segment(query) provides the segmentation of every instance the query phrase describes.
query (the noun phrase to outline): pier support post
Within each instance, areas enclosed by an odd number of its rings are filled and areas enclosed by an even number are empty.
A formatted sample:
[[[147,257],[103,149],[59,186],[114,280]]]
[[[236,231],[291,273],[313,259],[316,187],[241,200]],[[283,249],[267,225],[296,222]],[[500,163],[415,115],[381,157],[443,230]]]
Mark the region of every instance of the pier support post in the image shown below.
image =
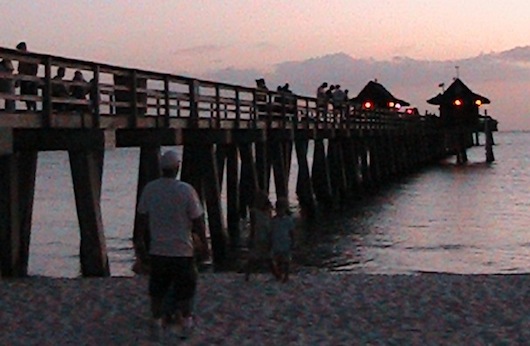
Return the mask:
[[[81,233],[80,250],[81,272],[84,277],[100,276],[110,276],[110,272],[100,206],[102,176],[103,168],[104,150],[94,150],[90,151],[68,151],[72,175],[77,212]]]
[[[370,189],[372,186],[372,180],[370,174],[369,151],[369,147],[367,144],[367,140],[364,136],[364,138],[362,138],[362,143],[359,149],[360,149],[361,166],[362,184],[365,189]]]
[[[204,186],[204,190],[208,219],[208,224],[212,243],[213,259],[215,264],[223,265],[227,258],[227,236],[225,227],[223,221],[223,215],[221,203],[221,193],[217,178],[218,174],[213,144],[201,145],[199,158],[202,163],[204,168],[199,171],[204,171],[202,178],[202,182]]]
[[[314,144],[314,153],[311,178],[312,176],[312,183],[315,196],[320,205],[327,206],[331,206],[332,200],[332,194],[328,163],[326,157],[325,147],[322,139],[315,139]]]
[[[20,271],[21,266],[20,253],[20,226],[19,207],[18,176],[16,154],[0,156],[0,269],[2,277],[18,277],[23,275]]]
[[[328,161],[329,167],[330,179],[332,190],[333,197],[335,205],[340,205],[344,201],[347,188],[346,177],[344,169],[344,159],[342,155],[341,144],[340,140],[337,138],[333,138],[328,141]]]
[[[239,151],[241,163],[240,193],[240,203],[239,207],[240,211],[240,217],[245,218],[247,217],[248,208],[250,208],[253,200],[255,192],[259,189],[258,178],[256,166],[252,150],[252,143],[239,143]]]
[[[260,142],[255,142],[255,155],[257,175],[259,187],[261,190],[267,193],[269,192],[270,176],[270,161],[268,157],[267,142]]]
[[[220,197],[219,174],[217,169],[216,158],[213,144],[194,144],[184,145],[184,150],[181,177],[182,181],[190,183],[197,191],[201,200],[205,200],[207,215],[207,222],[210,233],[213,261],[215,265],[223,265],[227,258],[227,249],[228,237],[223,222],[223,217]]]
[[[26,151],[18,153],[18,183],[20,222],[20,266],[18,271],[21,276],[26,276],[28,271],[29,249],[31,236],[32,220],[35,186],[38,152],[34,151]]]
[[[138,172],[137,192],[136,199],[136,206],[138,205],[139,199],[144,188],[149,182],[158,178],[161,176],[160,165],[160,146],[142,146],[140,149],[140,154]],[[138,234],[138,216],[135,211],[134,227],[133,230],[133,244],[137,244]],[[146,249],[150,249],[147,235],[144,239]]]
[[[493,135],[491,129],[490,122],[489,118],[486,118],[485,121],[484,128],[485,126],[484,132],[485,130],[485,144],[486,158],[486,162],[490,163],[495,161],[495,159],[493,151]]]
[[[372,187],[376,188],[380,186],[382,177],[381,176],[380,157],[377,134],[372,130],[370,136],[367,140],[369,149],[369,172],[371,179]]]
[[[357,197],[359,190],[357,167],[358,165],[358,158],[353,138],[349,137],[350,138],[345,138],[342,142],[342,149],[344,161],[345,169],[345,175],[347,183],[348,197]]]
[[[277,198],[282,197],[288,198],[288,186],[286,165],[285,152],[285,147],[281,141],[277,140],[271,140],[269,143],[270,155],[273,171],[275,184],[276,194]]]
[[[37,152],[30,151],[0,156],[0,272],[2,277],[22,277],[27,276],[28,271],[29,249],[31,233],[31,226],[34,197],[36,167],[37,163]]]
[[[300,206],[305,215],[309,217],[313,217],[315,213],[315,203],[313,195],[313,189],[311,183],[311,179],[307,160],[308,140],[304,139],[295,139],[295,147],[298,165],[298,174],[296,187],[296,191],[299,201]]]
[[[226,174],[227,218],[227,226],[231,249],[233,250],[240,245],[240,227],[239,229],[240,211],[241,206],[240,204],[239,167],[237,146],[234,144],[229,144],[226,148],[227,157],[226,164]]]

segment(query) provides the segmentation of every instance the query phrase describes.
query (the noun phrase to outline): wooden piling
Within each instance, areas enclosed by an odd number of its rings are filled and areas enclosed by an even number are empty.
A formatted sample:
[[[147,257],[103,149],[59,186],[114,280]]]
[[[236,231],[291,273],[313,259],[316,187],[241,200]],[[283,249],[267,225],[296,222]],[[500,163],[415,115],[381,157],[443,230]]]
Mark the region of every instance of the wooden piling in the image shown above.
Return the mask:
[[[344,164],[345,175],[347,187],[347,192],[348,198],[354,198],[359,196],[359,186],[357,177],[358,173],[358,157],[356,152],[354,138],[348,137],[341,141]]]
[[[69,155],[77,212],[80,228],[81,237],[80,250],[81,272],[84,277],[99,276],[110,276],[110,271],[107,254],[106,244],[103,227],[100,204],[104,150],[79,151],[69,150]]]
[[[269,192],[270,174],[270,161],[268,157],[267,142],[265,141],[259,141],[255,143],[255,157],[258,182],[259,188],[263,191],[267,193]]]
[[[493,135],[491,129],[490,122],[489,118],[485,118],[485,144],[486,158],[486,162],[490,163],[495,161],[495,159],[493,151]]]
[[[2,277],[18,277],[23,275],[21,270],[20,247],[20,219],[19,194],[18,183],[19,185],[17,158],[15,153],[10,155],[4,155],[0,156],[0,266]]]
[[[212,245],[213,259],[215,265],[224,265],[228,256],[228,251],[227,247],[229,243],[223,216],[220,187],[216,178],[218,175],[213,144],[205,144],[200,147],[200,154],[198,158],[204,167],[201,171],[205,171],[202,177],[202,182],[204,186],[205,197],[208,219],[208,223]]]
[[[254,197],[254,195],[259,188],[257,170],[255,160],[252,149],[252,143],[238,143],[241,164],[240,193],[240,199],[239,214],[241,218],[247,218],[247,212],[251,207]]]
[[[201,200],[205,202],[207,214],[207,222],[210,233],[213,260],[214,264],[220,266],[224,265],[228,255],[228,236],[223,223],[223,216],[221,202],[219,180],[218,181],[219,174],[217,169],[216,158],[213,144],[199,142],[195,143],[184,144],[184,151],[181,178],[182,180],[191,184],[197,191]]]
[[[328,142],[328,155],[327,155],[329,170],[330,178],[330,182],[334,203],[339,206],[346,198],[347,185],[346,180],[346,175],[344,165],[344,160],[342,153],[340,139],[336,138],[331,138]]]
[[[160,146],[142,146],[140,149],[140,153],[138,171],[137,191],[136,198],[136,203],[135,212],[137,206],[142,192],[147,183],[161,177],[160,164]],[[139,231],[139,225],[138,223],[139,217],[136,211],[135,214],[133,230],[133,244],[138,243]],[[149,245],[148,236],[143,239],[146,249],[149,249]]]
[[[361,142],[361,146],[359,147],[360,161],[361,168],[362,184],[364,189],[368,189],[372,188],[372,179],[370,175],[369,152],[369,148],[367,144],[367,138],[362,138]]]
[[[240,245],[240,229],[239,225],[240,215],[240,197],[239,174],[239,166],[237,145],[232,143],[227,145],[226,176],[227,180],[226,185],[227,207],[227,229],[230,240],[229,242],[232,249],[234,249]]]
[[[329,170],[328,161],[327,161],[324,143],[322,139],[319,138],[314,140],[314,152],[311,178],[315,197],[319,204],[323,206],[331,207],[333,202]]]
[[[285,164],[286,164],[285,153],[285,147],[281,141],[277,139],[269,139],[269,152],[274,176],[275,188],[277,197],[288,197],[288,176],[286,175],[287,171]]]
[[[19,251],[20,265],[18,271],[19,276],[27,276],[28,271],[29,249],[31,236],[32,218],[34,199],[36,175],[37,166],[38,152],[34,151],[25,151],[18,154],[18,185],[19,200],[20,232],[20,247]]]
[[[316,207],[315,205],[313,188],[311,184],[311,179],[308,162],[307,163],[308,145],[308,140],[304,138],[295,139],[295,149],[297,157],[298,169],[298,174],[296,186],[296,192],[299,200],[299,204],[306,216],[311,217],[315,216]]]

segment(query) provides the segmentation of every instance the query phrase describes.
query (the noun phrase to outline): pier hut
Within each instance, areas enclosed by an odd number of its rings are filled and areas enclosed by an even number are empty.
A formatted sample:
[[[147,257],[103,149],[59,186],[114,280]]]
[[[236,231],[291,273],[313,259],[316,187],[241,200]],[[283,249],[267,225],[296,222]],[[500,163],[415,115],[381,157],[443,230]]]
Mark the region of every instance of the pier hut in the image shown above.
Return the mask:
[[[443,92],[428,100],[428,104],[439,105],[440,119],[446,130],[446,145],[457,155],[457,163],[463,163],[467,162],[466,148],[473,145],[473,140],[472,133],[477,132],[480,125],[479,118],[479,109],[482,105],[491,103],[489,99],[485,97],[475,93],[458,78],[455,78],[452,84]]]
[[[369,81],[366,85],[360,92],[357,97],[352,98],[349,102],[357,108],[360,108],[368,110],[378,109],[393,110],[398,111],[401,107],[410,105],[411,104],[392,95],[384,86],[376,81]]]

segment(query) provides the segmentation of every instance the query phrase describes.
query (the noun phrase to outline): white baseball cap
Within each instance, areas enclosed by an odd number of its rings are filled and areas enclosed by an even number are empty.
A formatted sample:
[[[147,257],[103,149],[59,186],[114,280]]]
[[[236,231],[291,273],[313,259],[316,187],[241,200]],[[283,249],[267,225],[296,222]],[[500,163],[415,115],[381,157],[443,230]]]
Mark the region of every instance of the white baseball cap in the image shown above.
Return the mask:
[[[180,166],[181,160],[180,154],[175,151],[171,150],[170,151],[166,151],[162,156],[160,162],[161,169],[169,169],[178,170]]]

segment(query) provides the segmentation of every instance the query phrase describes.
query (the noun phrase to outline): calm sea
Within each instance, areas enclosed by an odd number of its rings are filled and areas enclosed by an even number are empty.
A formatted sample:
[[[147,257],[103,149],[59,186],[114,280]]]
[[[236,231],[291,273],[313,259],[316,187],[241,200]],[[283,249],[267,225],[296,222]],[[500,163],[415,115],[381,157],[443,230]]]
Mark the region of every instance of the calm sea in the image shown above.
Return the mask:
[[[516,132],[495,133],[494,164],[485,164],[484,147],[475,147],[468,151],[469,164],[457,167],[453,158],[397,181],[350,206],[345,210],[320,216],[303,235],[295,259],[300,266],[325,268],[331,271],[345,271],[382,274],[413,273],[421,271],[474,274],[483,273],[530,273],[530,156],[527,151],[530,146],[530,133]],[[56,277],[79,277],[79,228],[76,214],[68,156],[65,152],[44,152],[39,154],[30,256],[29,274]],[[102,196],[102,211],[112,276],[132,276],[133,251],[131,241],[134,212],[139,151],[135,149],[117,149],[106,152]],[[291,190],[295,187],[295,175],[292,175]],[[297,203],[294,194],[290,202]],[[291,171],[296,172],[296,161]]]

